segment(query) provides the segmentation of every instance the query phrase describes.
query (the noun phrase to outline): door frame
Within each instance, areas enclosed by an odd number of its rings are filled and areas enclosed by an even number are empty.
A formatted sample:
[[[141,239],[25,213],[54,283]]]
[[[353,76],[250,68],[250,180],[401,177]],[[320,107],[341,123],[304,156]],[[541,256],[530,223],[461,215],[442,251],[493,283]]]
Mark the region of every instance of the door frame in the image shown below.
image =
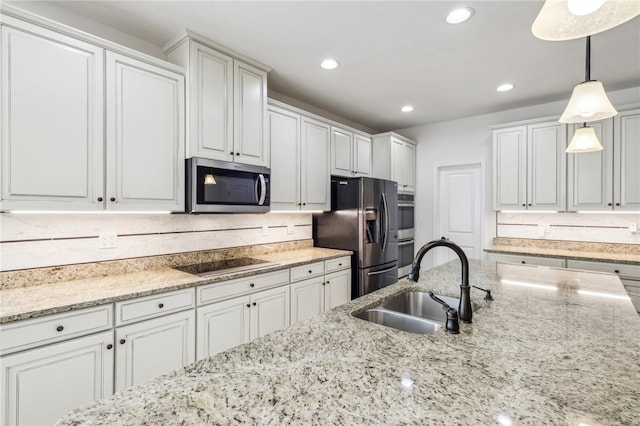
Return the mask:
[[[460,163],[447,163],[437,164],[434,168],[433,192],[434,196],[433,209],[433,235],[435,240],[441,237],[438,234],[441,225],[440,210],[440,171],[446,169],[479,169],[480,187],[480,205],[479,207],[481,216],[480,221],[480,231],[479,240],[481,253],[484,248],[485,228],[486,190],[487,183],[486,174],[486,165],[484,160],[479,161]],[[436,266],[436,259],[434,253],[433,266]],[[480,259],[483,259],[481,254]]]

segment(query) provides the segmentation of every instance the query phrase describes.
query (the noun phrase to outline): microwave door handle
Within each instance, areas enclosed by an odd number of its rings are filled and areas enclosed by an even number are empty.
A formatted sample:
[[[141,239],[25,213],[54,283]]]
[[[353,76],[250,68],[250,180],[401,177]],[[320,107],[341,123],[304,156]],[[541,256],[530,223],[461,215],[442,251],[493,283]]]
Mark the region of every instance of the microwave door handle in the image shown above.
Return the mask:
[[[259,174],[258,176],[260,185],[260,190],[258,193],[258,182],[256,182],[256,194],[259,198],[258,205],[264,205],[267,190],[266,186],[266,182],[263,174]]]

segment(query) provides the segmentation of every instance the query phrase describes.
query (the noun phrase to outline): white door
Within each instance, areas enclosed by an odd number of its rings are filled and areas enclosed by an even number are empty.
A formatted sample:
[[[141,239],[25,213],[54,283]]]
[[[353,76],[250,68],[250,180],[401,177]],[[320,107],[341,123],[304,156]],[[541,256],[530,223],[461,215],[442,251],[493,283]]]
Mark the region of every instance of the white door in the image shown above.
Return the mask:
[[[250,341],[250,296],[244,296],[221,302],[197,308],[197,359],[199,360]]]
[[[193,310],[186,311],[126,326],[115,328],[116,351],[115,372],[115,387],[116,391],[145,382],[165,373],[178,369],[195,361],[195,314]]]
[[[0,358],[1,374],[0,401],[2,409],[0,423],[4,425],[49,425],[71,410],[113,394],[113,365],[114,360],[113,339],[113,331],[105,332],[14,354]]]
[[[353,133],[336,127],[331,127],[331,174],[339,176],[349,177],[353,176]]]
[[[351,300],[351,270],[349,269],[329,274],[325,276],[324,300],[324,310],[328,310],[348,302]]]
[[[184,77],[170,71],[118,54],[107,52],[107,82],[106,86],[107,112],[107,208],[114,210],[157,210],[184,211]]]
[[[270,163],[270,149],[266,139],[267,89],[267,73],[253,66],[234,60],[234,143],[235,161],[247,164],[251,164],[269,167]]]
[[[436,238],[446,237],[461,247],[469,259],[480,259],[482,251],[482,198],[483,190],[481,168],[480,164],[439,167],[437,179]],[[457,258],[454,252],[447,248],[438,247],[435,250],[434,267]]]
[[[270,202],[272,211],[281,210],[300,210],[300,200],[300,115],[274,106],[269,106],[267,125],[267,132],[271,150],[271,185]]]
[[[1,209],[56,210],[102,210],[103,204],[103,49],[57,33],[34,27],[29,33],[2,26],[1,71],[2,97],[1,105],[2,129],[1,176]]]
[[[251,339],[262,337],[272,332],[288,327],[290,322],[290,296],[289,285],[283,286],[251,295]]]
[[[328,124],[315,120],[303,116],[301,127],[301,161],[300,165],[302,210],[330,210],[331,206],[330,167],[330,128]]]
[[[324,311],[324,278],[323,276],[291,284],[290,290],[291,292],[291,322],[292,324],[305,320],[321,313]]]

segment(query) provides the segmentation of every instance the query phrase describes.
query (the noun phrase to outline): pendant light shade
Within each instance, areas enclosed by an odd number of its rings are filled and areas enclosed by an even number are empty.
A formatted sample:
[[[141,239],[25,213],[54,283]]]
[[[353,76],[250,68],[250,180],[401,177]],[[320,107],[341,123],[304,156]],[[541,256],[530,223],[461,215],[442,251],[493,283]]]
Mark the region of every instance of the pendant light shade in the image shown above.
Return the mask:
[[[617,26],[635,17],[640,15],[640,0],[546,0],[542,8],[532,26],[532,32],[538,39],[553,41],[571,40],[599,33]]]
[[[565,123],[576,123],[601,120],[615,116],[617,112],[609,100],[600,81],[586,81],[579,84],[574,88],[568,104],[564,112],[558,122]]]
[[[566,150],[567,153],[582,153],[599,151],[604,149],[597,137],[594,128],[586,126],[586,122],[584,125],[576,130],[570,143]]]

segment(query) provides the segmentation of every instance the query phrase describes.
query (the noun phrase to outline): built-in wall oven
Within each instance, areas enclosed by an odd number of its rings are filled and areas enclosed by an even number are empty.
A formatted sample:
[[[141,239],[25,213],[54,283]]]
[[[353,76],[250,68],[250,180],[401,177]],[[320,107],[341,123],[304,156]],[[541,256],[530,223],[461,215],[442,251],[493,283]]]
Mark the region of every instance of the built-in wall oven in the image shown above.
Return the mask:
[[[398,194],[398,212],[397,216],[398,234],[398,277],[405,277],[409,272],[414,256],[414,209],[415,211],[414,195],[410,194]]]

